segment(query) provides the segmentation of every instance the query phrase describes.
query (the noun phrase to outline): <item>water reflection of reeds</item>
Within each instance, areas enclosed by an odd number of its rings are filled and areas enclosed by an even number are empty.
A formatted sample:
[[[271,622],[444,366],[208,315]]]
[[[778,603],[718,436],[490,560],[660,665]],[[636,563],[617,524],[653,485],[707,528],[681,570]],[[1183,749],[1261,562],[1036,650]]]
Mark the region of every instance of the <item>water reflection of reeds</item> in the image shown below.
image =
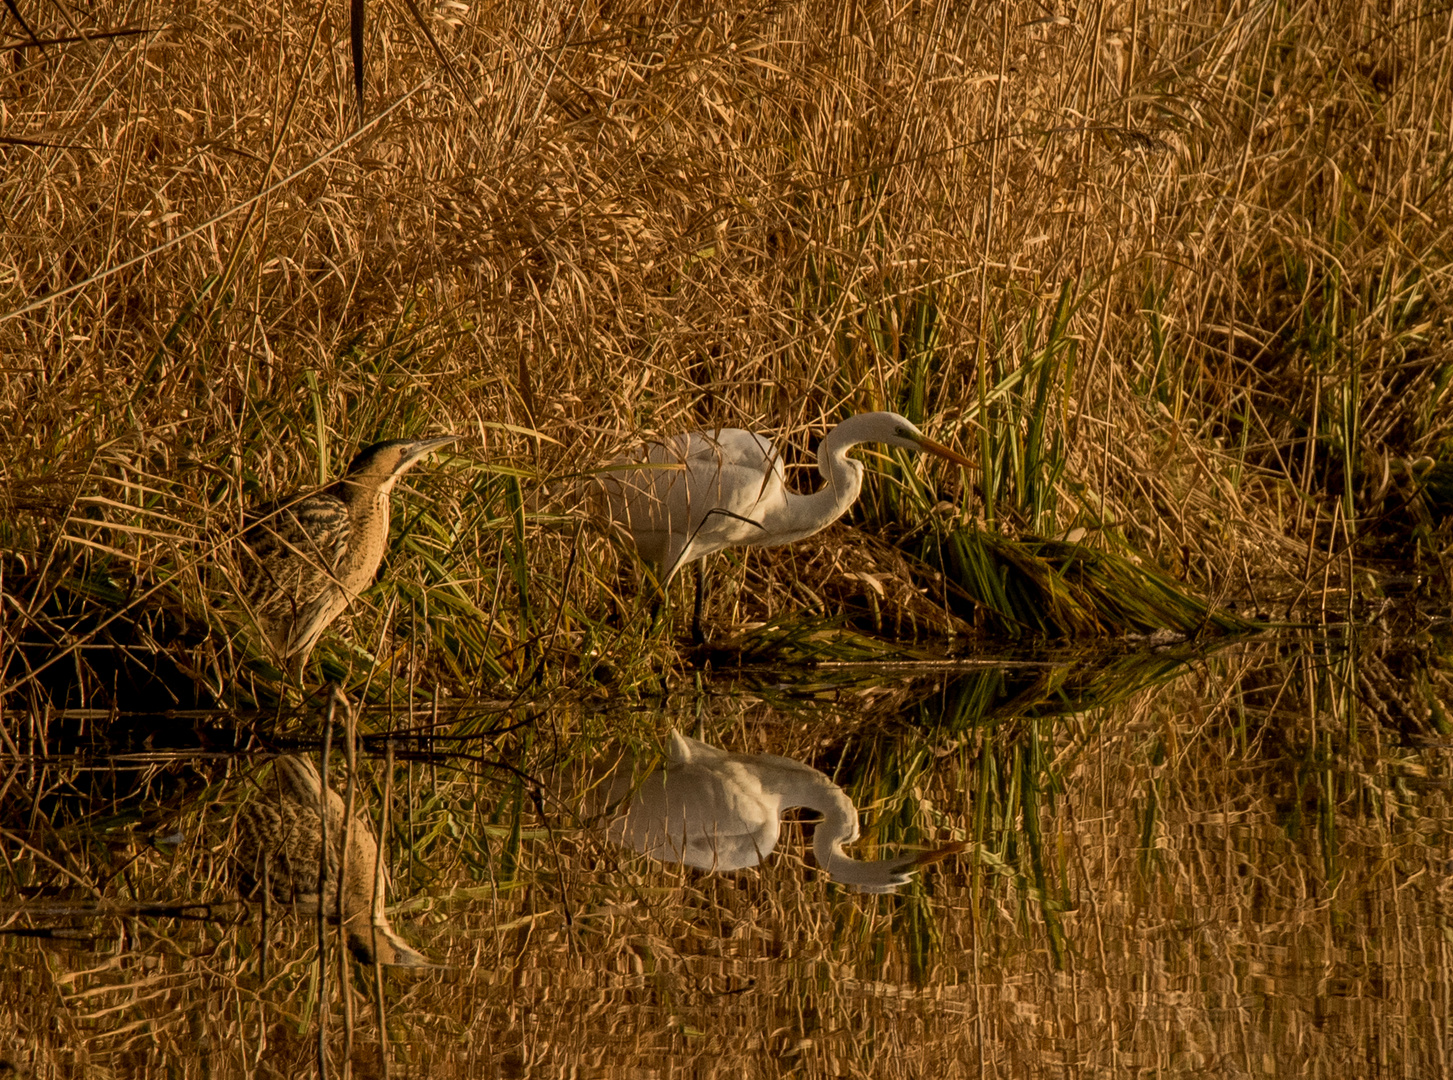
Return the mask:
[[[636,1074],[651,1067],[711,1075],[771,1073],[980,1076],[980,1066],[1003,1075],[1117,1075],[1132,1069],[1224,1075],[1295,1071],[1324,1076],[1360,1060],[1403,1075],[1440,1075],[1452,978],[1446,939],[1453,851],[1447,716],[1453,672],[1443,644],[1290,638],[1231,644],[1210,655],[1037,656],[1013,665],[962,670],[783,672],[683,688],[658,708],[601,712],[586,702],[563,702],[523,726],[510,716],[469,745],[449,740],[448,717],[395,765],[388,827],[394,927],[448,969],[380,981],[394,1075]],[[377,1069],[379,982],[332,944],[325,999],[318,998],[314,926],[276,910],[265,926],[237,897],[229,827],[255,760],[246,754],[142,751],[110,761],[16,745],[0,793],[5,885],[0,891],[0,1023],[53,1074],[264,1075],[312,1068],[317,1020],[326,1007],[333,1068]],[[785,824],[779,848],[762,867],[722,876],[661,864],[611,846],[572,817],[567,784],[611,754],[650,754],[670,725],[688,729],[699,720],[715,744],[800,758],[833,776],[863,810],[864,858],[912,846],[964,840],[971,852],[927,869],[897,897],[855,897],[815,871],[806,853],[811,824]],[[381,759],[359,758],[356,796],[377,825],[386,787]],[[403,726],[377,714],[360,723],[408,742]],[[348,782],[341,754],[333,757],[335,785]]]

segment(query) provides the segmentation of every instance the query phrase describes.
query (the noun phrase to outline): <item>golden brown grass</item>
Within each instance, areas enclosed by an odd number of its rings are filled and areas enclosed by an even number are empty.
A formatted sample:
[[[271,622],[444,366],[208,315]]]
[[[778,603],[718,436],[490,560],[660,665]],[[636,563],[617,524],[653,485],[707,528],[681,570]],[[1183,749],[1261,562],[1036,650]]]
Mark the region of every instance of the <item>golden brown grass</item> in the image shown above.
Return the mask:
[[[247,761],[182,764],[152,746],[129,758],[42,760],[110,717],[107,677],[52,695],[100,644],[166,645],[186,684],[265,703],[276,688],[215,570],[249,501],[333,476],[360,443],[429,430],[467,434],[470,452],[410,479],[384,581],[318,651],[323,669],[379,703],[364,731],[432,724],[450,736],[492,731],[493,718],[455,718],[440,687],[514,701],[555,687],[586,702],[516,717],[513,739],[435,746],[534,769],[620,728],[641,744],[697,712],[605,713],[609,685],[644,695],[669,681],[669,658],[625,559],[584,519],[587,475],[640,438],[720,422],[771,432],[799,463],[827,426],[854,410],[895,407],[982,463],[962,479],[915,463],[923,493],[887,464],[851,520],[808,546],[720,560],[711,616],[721,628],[852,610],[859,628],[938,634],[962,625],[892,542],[935,516],[1009,534],[1075,535],[1264,610],[1362,614],[1350,600],[1452,583],[1448,527],[1420,487],[1453,452],[1449,313],[1453,13],[1417,4],[1118,3],[1050,13],[1042,4],[436,4],[425,14],[462,80],[450,79],[402,5],[369,5],[368,128],[355,131],[343,4],[23,6],[41,38],[92,37],[33,49],[7,21],[0,56],[0,525],[0,806],[0,1056],[52,1075],[299,1075],[312,1061],[317,1016],[329,1009],[332,1063],[370,1076],[380,1043],[366,975],[316,997],[310,927],[278,915],[262,977],[257,914],[235,905],[227,830]],[[963,725],[924,735],[912,726],[949,709],[949,695],[815,687],[826,712],[787,708],[773,684],[703,706],[714,739],[837,767],[884,841],[971,839],[980,858],[938,868],[903,901],[849,899],[809,874],[794,836],[763,872],[722,880],[661,870],[538,817],[509,773],[399,766],[391,822],[401,932],[454,970],[386,985],[394,1076],[563,1074],[1117,1076],[1132,1072],[1346,1076],[1348,1061],[1400,1075],[1448,1075],[1447,664],[1286,645],[1226,654],[1112,709],[1058,669],[961,696]],[[219,903],[194,921],[135,904]],[[384,798],[377,762],[361,768],[370,807]]]
[[[475,752],[532,768],[621,727],[640,743],[697,713],[605,714],[603,683],[644,694],[670,680],[628,562],[584,518],[587,475],[638,439],[716,422],[751,426],[793,445],[791,461],[847,412],[891,406],[982,462],[964,479],[914,465],[930,487],[911,499],[889,465],[850,522],[800,548],[719,561],[712,617],[723,628],[854,608],[863,629],[963,630],[891,542],[929,518],[1084,540],[1174,572],[1200,593],[1269,610],[1361,615],[1351,599],[1452,583],[1448,527],[1419,486],[1450,458],[1453,13],[1416,4],[1118,3],[1050,14],[1042,4],[471,4],[446,0],[426,12],[465,89],[448,76],[402,5],[369,5],[368,128],[355,131],[342,4],[25,6],[40,37],[93,36],[37,51],[5,22],[0,91],[0,676],[5,930],[57,928],[83,941],[0,936],[0,1052],[41,1075],[299,1075],[311,1063],[316,1017],[329,1009],[332,1062],[370,1076],[379,1040],[366,978],[314,995],[310,927],[278,917],[262,979],[257,912],[220,906],[198,921],[135,911],[134,904],[234,900],[227,831],[245,764],[181,765],[154,747],[131,759],[42,761],[62,740],[110,717],[104,676],[48,712],[48,694],[123,622],[128,646],[163,642],[189,682],[265,703],[274,688],[214,569],[251,500],[333,476],[360,443],[427,430],[467,434],[470,453],[410,479],[384,581],[318,651],[324,670],[380,703],[365,732],[444,720],[447,735],[490,730],[491,719],[455,719],[439,687],[513,700],[558,686],[587,704],[513,717],[520,734]],[[819,686],[826,713],[785,708],[775,686],[705,706],[714,739],[838,767],[885,840],[972,839],[981,856],[929,872],[923,893],[898,901],[846,898],[806,871],[793,836],[763,872],[725,880],[663,871],[533,816],[527,792],[502,773],[399,768],[392,811],[398,928],[453,971],[386,986],[394,1075],[724,1074],[1117,1076],[1132,1072],[1346,1076],[1349,1061],[1399,1075],[1448,1075],[1447,664],[1283,646],[1228,654],[1112,710],[1055,671],[983,692],[1002,704],[926,737],[912,728],[949,698]],[[20,903],[98,904],[101,916],[14,911]],[[876,737],[886,713],[909,727],[903,738]]]
[[[409,551],[391,567],[431,596],[382,594],[355,642],[374,652],[402,614],[487,650],[455,673],[464,680],[530,670],[539,647],[587,653],[628,600],[599,533],[580,530],[580,478],[640,437],[718,422],[759,428],[800,447],[847,412],[897,407],[982,460],[969,494],[950,476],[933,480],[966,519],[1055,535],[1083,528],[1088,542],[1140,553],[1212,596],[1347,610],[1347,590],[1379,591],[1379,577],[1356,574],[1364,553],[1447,576],[1447,529],[1419,508],[1417,476],[1449,454],[1448,115],[1453,68],[1448,15],[1411,6],[1108,5],[1053,19],[1040,6],[507,5],[449,1],[428,14],[461,79],[451,80],[404,8],[369,6],[367,128],[355,130],[343,14],[325,5],[93,7],[74,28],[37,11],[41,38],[127,28],[143,33],[5,52],[0,255],[0,519],[9,579],[87,559],[85,575],[144,577],[132,600],[164,578],[195,620],[208,587],[197,576],[253,497],[331,476],[358,444],[407,432],[454,430],[472,437],[482,467],[522,473],[520,492],[488,470],[440,482],[432,573]],[[1058,366],[1037,412],[1012,382],[1054,347]],[[787,600],[772,572],[731,619],[772,618]],[[4,617],[35,616],[39,600],[22,589]],[[222,681],[241,663],[234,655],[198,660]],[[1049,325],[1065,283],[1066,321]],[[859,521],[880,521],[873,491]]]

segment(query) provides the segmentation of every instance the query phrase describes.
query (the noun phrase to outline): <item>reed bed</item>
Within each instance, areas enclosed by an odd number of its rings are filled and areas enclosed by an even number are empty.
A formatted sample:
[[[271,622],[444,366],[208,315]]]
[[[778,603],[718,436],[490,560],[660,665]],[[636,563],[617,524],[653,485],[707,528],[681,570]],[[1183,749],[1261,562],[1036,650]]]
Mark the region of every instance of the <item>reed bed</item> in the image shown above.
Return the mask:
[[[227,599],[228,547],[249,501],[326,481],[370,440],[439,430],[466,435],[464,451],[409,480],[383,582],[318,651],[319,672],[376,695],[590,682],[602,663],[627,688],[674,664],[672,637],[651,624],[634,565],[589,515],[590,477],[638,440],[719,423],[755,428],[783,442],[795,467],[830,424],[855,411],[892,407],[977,460],[971,475],[882,456],[836,550],[866,549],[851,628],[941,634],[1010,625],[970,591],[955,612],[933,569],[872,554],[878,544],[913,553],[955,527],[1002,544],[1071,541],[1178,580],[1187,596],[1280,617],[1360,618],[1384,603],[1437,597],[1449,579],[1449,149],[1453,70],[1448,14],[1414,5],[1113,4],[1055,17],[1036,4],[558,6],[446,0],[427,9],[368,4],[360,117],[341,9],[276,0],[240,12],[198,4],[28,12],[38,43],[7,22],[0,129],[0,539],[7,696],[28,705],[102,702],[122,677],[103,667],[78,691],[59,669],[86,670],[93,645],[125,646],[176,670],[155,700],[274,702],[277,682]],[[836,619],[845,559],[754,553],[723,561],[708,618],[723,629],[799,616]],[[1144,629],[1099,610],[1048,631]]]
[[[1224,633],[1248,625],[1225,610],[1325,623],[1445,610],[1453,580],[1449,259],[1453,14],[1412,4],[1109,4],[1057,16],[1038,4],[433,4],[367,5],[361,117],[341,7],[270,0],[241,10],[202,4],[19,8],[35,33],[0,29],[0,270],[0,1060],[38,1075],[295,1075],[323,1048],[332,1071],[392,1075],[964,1075],[1343,1074],[1349,1059],[1393,1075],[1447,1076],[1450,665],[1438,638],[1394,650],[1362,637],[1118,654],[1091,664],[1043,652],[1043,639]],[[408,476],[381,580],[321,642],[311,675],[342,683],[361,712],[363,804],[389,807],[396,926],[447,970],[379,983],[332,947],[322,993],[308,925],[237,903],[231,819],[262,756],[318,744],[317,703],[289,692],[234,599],[234,542],[249,502],[326,482],[376,438],[458,431],[467,442]],[[891,407],[978,462],[968,473],[874,452],[864,496],[845,521],[803,545],[716,559],[709,616],[723,662],[776,662],[730,687],[692,677],[634,562],[591,512],[594,477],[639,440],[725,423],[770,433],[805,489],[812,444],[847,414]],[[565,792],[603,751],[652,754],[668,727],[700,723],[717,742],[808,759],[847,786],[866,814],[867,845],[970,844],[900,898],[854,899],[812,874],[795,827],[764,870],[730,878],[669,871],[610,849],[580,826]],[[1023,666],[895,680],[831,666],[865,657],[910,662],[1010,636],[1035,643]]]

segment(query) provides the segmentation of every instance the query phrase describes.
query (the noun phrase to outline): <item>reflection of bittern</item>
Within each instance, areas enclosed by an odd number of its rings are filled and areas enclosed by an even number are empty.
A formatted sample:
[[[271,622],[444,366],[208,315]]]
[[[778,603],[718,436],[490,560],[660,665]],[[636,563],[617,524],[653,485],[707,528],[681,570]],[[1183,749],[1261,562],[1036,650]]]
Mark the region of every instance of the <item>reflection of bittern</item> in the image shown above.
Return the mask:
[[[385,552],[389,531],[391,490],[403,473],[434,450],[456,440],[457,436],[439,436],[420,439],[379,442],[359,452],[343,478],[315,493],[257,507],[247,514],[248,527],[242,538],[246,551],[242,562],[244,598],[277,657],[291,664],[293,674],[300,680],[309,654],[324,629],[372,582]]]
[[[609,839],[664,862],[676,862],[706,870],[729,871],[758,865],[777,846],[782,810],[803,806],[824,815],[815,830],[813,846],[818,865],[834,880],[859,892],[890,893],[910,881],[909,875],[919,867],[961,850],[962,845],[880,861],[859,861],[846,854],[842,848],[859,837],[858,812],[848,795],[823,773],[803,763],[774,755],[730,753],[674,731],[670,732],[666,767],[647,776],[635,789],[619,782],[614,794],[623,804],[605,832]]]
[[[322,823],[320,804],[325,796],[317,770],[304,757],[284,756],[274,760],[275,781],[242,807],[237,816],[238,860],[255,885],[253,892],[265,886],[277,901],[291,905],[302,915],[317,915]],[[339,865],[342,854],[341,920],[351,949],[361,962],[403,966],[427,966],[429,961],[410,947],[390,928],[384,909],[388,880],[370,825],[358,811],[350,816],[346,844],[343,837],[345,806],[338,793],[328,789],[325,801],[328,845],[323,908],[329,919],[340,919]]]

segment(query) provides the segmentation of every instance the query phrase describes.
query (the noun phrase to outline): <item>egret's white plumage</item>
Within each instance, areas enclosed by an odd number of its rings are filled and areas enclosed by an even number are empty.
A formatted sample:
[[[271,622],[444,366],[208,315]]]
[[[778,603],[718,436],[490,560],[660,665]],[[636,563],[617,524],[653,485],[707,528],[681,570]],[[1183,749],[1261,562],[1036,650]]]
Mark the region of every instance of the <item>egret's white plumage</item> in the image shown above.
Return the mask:
[[[881,861],[857,861],[842,850],[859,836],[858,814],[849,796],[823,773],[801,762],[771,755],[730,753],[674,731],[669,734],[667,766],[648,775],[638,786],[617,792],[622,804],[605,831],[608,839],[662,861],[681,863],[705,870],[730,871],[758,865],[778,844],[782,811],[803,806],[824,816],[815,829],[813,848],[818,864],[834,880],[859,892],[890,893],[906,883],[914,869],[959,849],[954,847]]]
[[[947,447],[927,438],[907,419],[890,411],[855,415],[832,429],[820,444],[816,461],[824,482],[818,491],[804,496],[786,488],[782,458],[765,436],[734,427],[682,434],[653,445],[614,468],[603,480],[610,519],[619,532],[631,540],[642,558],[654,565],[663,585],[684,565],[731,546],[775,546],[791,543],[818,532],[844,514],[861,493],[864,465],[846,456],[851,446],[873,441],[934,454],[966,467],[972,463]]]

